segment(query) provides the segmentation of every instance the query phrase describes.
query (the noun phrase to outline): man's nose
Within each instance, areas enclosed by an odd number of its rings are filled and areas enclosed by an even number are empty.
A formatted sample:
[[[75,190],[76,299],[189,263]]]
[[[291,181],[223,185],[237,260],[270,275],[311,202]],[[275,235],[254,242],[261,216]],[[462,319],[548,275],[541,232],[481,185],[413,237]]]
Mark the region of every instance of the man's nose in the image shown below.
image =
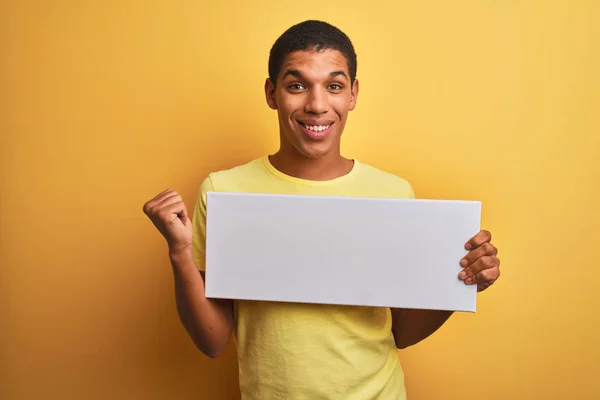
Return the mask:
[[[310,89],[305,107],[305,112],[315,114],[322,114],[328,111],[327,95],[322,89],[316,88]]]

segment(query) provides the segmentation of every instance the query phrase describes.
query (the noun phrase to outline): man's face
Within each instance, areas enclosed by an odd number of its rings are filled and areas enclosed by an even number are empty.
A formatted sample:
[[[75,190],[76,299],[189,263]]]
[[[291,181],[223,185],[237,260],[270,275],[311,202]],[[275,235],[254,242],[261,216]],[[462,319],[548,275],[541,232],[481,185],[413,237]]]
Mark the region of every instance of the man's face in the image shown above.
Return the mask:
[[[285,59],[275,87],[268,78],[265,87],[268,105],[278,111],[282,148],[287,151],[294,150],[307,157],[320,158],[335,150],[339,154],[341,137],[347,118],[348,112],[354,109],[358,93],[358,80],[351,84],[347,60],[339,51],[333,50],[320,51],[299,51],[289,54]]]

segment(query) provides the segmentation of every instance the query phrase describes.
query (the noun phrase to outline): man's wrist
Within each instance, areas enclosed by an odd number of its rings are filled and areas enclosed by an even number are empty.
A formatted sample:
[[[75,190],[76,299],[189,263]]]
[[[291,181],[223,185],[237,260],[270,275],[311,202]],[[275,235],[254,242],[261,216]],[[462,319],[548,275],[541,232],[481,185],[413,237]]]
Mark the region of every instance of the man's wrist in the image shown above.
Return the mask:
[[[169,257],[172,262],[180,263],[185,262],[189,262],[193,261],[193,257],[191,245],[181,248],[182,247],[176,248],[169,248]]]
[[[169,256],[173,272],[177,278],[186,282],[194,282],[199,276],[197,266],[192,253],[191,249],[169,249]]]

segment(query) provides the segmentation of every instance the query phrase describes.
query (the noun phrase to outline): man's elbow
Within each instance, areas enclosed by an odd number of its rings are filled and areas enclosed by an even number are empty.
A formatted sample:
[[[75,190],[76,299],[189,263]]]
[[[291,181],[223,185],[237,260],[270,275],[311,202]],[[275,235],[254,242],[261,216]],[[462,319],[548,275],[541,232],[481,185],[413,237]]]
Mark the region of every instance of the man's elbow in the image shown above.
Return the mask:
[[[215,359],[221,356],[225,351],[227,347],[228,342],[217,344],[219,343],[208,344],[210,343],[202,343],[197,340],[193,340],[196,346],[203,354],[212,359]]]
[[[414,341],[415,338],[405,334],[401,334],[400,332],[394,331],[393,330],[393,335],[395,344],[397,349],[399,350],[403,350],[412,346],[418,343],[420,341]]]
[[[410,347],[415,344],[407,341],[399,340],[395,340],[395,344],[398,350],[403,350],[407,348]]]
[[[211,359],[215,359],[219,357],[223,354],[223,351],[222,351],[218,349],[209,349],[202,352]]]

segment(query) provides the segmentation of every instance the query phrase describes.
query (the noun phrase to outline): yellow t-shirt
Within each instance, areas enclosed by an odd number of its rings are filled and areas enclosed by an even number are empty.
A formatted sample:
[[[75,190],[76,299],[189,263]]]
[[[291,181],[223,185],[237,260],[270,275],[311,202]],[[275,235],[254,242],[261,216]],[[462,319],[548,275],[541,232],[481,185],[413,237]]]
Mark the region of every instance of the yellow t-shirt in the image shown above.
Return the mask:
[[[253,301],[234,301],[234,337],[238,353],[240,387],[243,399],[253,400],[320,399],[360,400],[381,399],[406,399],[404,377],[391,329],[391,311],[387,308]],[[200,270],[205,270],[205,241],[206,195],[208,191],[397,198],[415,198],[408,181],[355,160],[351,172],[341,177],[327,181],[310,181],[289,176],[275,169],[266,156],[240,166],[210,174],[202,183],[193,215],[194,241],[194,257]]]

